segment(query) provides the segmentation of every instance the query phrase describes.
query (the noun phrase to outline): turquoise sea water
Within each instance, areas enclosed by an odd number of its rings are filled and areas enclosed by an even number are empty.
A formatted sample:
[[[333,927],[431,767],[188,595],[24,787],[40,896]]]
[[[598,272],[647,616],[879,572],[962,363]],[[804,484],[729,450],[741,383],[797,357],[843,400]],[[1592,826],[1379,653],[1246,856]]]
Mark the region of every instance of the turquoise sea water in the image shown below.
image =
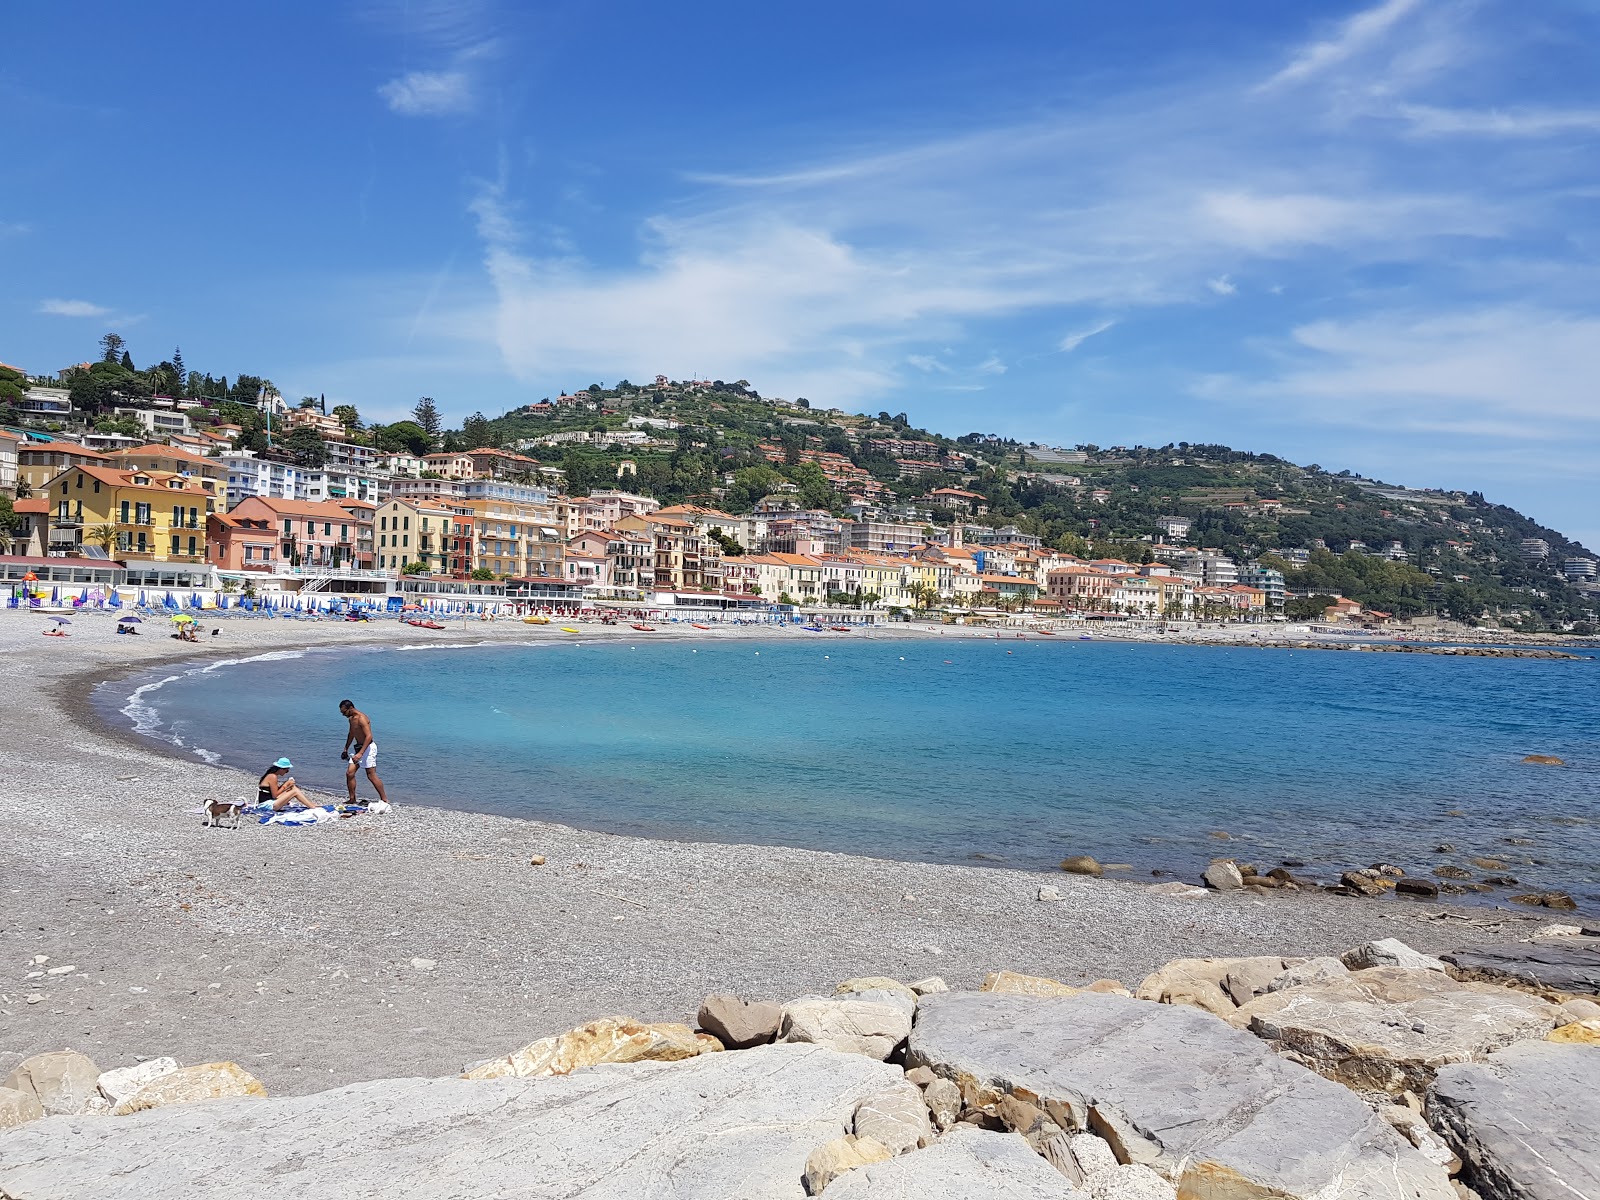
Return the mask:
[[[342,789],[340,698],[350,697],[374,719],[382,775],[393,797],[661,837],[781,844],[910,859],[1050,866],[1069,853],[1195,877],[1210,856],[1229,852],[1266,866],[1298,858],[1315,874],[1386,859],[1417,873],[1473,855],[1498,857],[1523,885],[1569,889],[1589,909],[1600,905],[1600,664],[1012,639],[863,640],[818,634],[815,640],[360,649],[283,654],[206,669],[169,669],[101,689],[101,709],[173,748],[255,771],[286,753],[304,784]],[[1571,765],[1544,769],[1519,762],[1528,753],[1558,754]]]

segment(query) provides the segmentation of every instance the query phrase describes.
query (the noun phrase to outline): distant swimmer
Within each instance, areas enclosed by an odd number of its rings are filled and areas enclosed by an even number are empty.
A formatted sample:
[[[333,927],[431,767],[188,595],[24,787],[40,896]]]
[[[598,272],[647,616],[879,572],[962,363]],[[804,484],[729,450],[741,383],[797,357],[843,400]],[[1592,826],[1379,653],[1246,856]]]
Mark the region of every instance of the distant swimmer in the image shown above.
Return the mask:
[[[348,731],[341,759],[347,761],[346,778],[350,804],[356,804],[356,778],[358,768],[364,768],[368,779],[374,787],[381,802],[388,803],[384,787],[376,771],[377,753],[378,749],[368,717],[357,709],[351,700],[340,701],[339,710],[348,719]]]

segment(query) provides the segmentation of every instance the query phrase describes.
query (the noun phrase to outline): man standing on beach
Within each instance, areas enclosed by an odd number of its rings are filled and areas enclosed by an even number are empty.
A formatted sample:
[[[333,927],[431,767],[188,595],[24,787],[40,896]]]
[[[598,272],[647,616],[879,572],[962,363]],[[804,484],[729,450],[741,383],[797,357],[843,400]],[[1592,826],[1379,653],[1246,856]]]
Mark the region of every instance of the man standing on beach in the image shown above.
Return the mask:
[[[388,803],[384,787],[376,772],[377,746],[368,717],[357,709],[351,700],[340,701],[339,709],[348,721],[348,732],[341,758],[348,763],[346,774],[349,803],[356,804],[356,778],[358,768],[364,768],[368,779],[374,787],[381,802]]]

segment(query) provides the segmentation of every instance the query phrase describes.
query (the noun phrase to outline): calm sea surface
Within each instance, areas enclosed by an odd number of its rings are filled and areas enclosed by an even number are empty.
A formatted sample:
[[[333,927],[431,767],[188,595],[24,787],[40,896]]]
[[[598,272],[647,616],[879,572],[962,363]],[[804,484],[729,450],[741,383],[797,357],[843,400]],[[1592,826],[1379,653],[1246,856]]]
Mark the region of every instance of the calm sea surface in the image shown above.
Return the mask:
[[[172,748],[254,771],[287,753],[301,782],[332,791],[342,787],[340,698],[350,697],[374,719],[382,775],[393,797],[661,837],[789,845],[911,859],[1047,866],[1072,853],[1195,876],[1213,854],[1239,854],[1265,868],[1289,857],[1326,871],[1387,859],[1422,874],[1441,862],[1491,855],[1524,885],[1569,889],[1587,909],[1600,908],[1600,664],[973,638],[918,642],[819,636],[813,641],[550,645],[290,653],[204,669],[168,669],[100,689],[101,712]],[[1567,768],[1522,765],[1527,753],[1560,755]]]

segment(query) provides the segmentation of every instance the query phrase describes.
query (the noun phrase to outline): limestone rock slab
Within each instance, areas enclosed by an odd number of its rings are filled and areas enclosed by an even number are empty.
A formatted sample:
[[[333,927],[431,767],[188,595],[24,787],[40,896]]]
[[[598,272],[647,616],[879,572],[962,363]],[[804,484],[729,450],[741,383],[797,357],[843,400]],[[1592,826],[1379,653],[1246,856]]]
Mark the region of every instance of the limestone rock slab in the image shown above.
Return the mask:
[[[888,1147],[894,1155],[903,1154],[927,1145],[934,1137],[929,1111],[921,1090],[907,1079],[896,1087],[865,1100],[856,1108],[853,1118],[853,1132],[860,1137],[868,1137]]]
[[[1486,1200],[1572,1200],[1600,1196],[1600,1146],[1595,1133],[1595,1113],[1600,1110],[1600,1047],[1525,1041],[1493,1053],[1485,1062],[1441,1067],[1430,1092],[1428,1106],[1431,1123],[1466,1165],[1464,1178]]]
[[[1228,1021],[1253,1033],[1328,1078],[1359,1090],[1399,1093],[1424,1091],[1438,1066],[1482,1058],[1501,1046],[1527,1038],[1542,1038],[1554,1028],[1559,1015],[1556,1007],[1525,993],[1489,984],[1457,982],[1442,972],[1401,967],[1374,967],[1340,978],[1270,993],[1240,1008]]]
[[[1002,1094],[1024,1095],[1067,1127],[1093,1128],[1109,1140],[1121,1161],[1143,1163],[1176,1185],[1183,1200],[1244,1200],[1250,1198],[1360,1197],[1364,1200],[1454,1200],[1444,1172],[1424,1159],[1372,1113],[1352,1092],[1272,1053],[1263,1043],[1196,1009],[1089,993],[1055,1000],[972,993],[924,998],[906,1059],[958,1082],[970,1106],[993,1105]]]
[[[1018,994],[1039,997],[1068,996],[1077,994],[1081,989],[1050,978],[1033,976],[1009,970],[1002,970],[987,974],[979,990],[987,993]]]
[[[663,1064],[602,1065],[566,1076],[488,1080],[420,1079],[369,1081],[314,1095],[155,1109],[118,1120],[52,1117],[0,1135],[0,1195],[48,1200],[259,1200],[268,1197],[331,1197],[394,1200],[553,1200],[581,1196],[586,1200],[799,1200],[806,1157],[818,1146],[845,1133],[857,1104],[903,1078],[897,1067],[815,1046],[775,1045]]]
[[[105,1071],[98,1077],[97,1087],[102,1096],[113,1105],[127,1099],[154,1080],[178,1070],[178,1063],[174,1058],[164,1056],[145,1060],[132,1066]]]
[[[1448,953],[1442,956],[1463,978],[1502,980],[1556,992],[1585,995],[1600,995],[1600,937],[1574,937],[1560,942],[1524,943],[1482,947]]]
[[[1189,958],[1173,960],[1144,979],[1135,991],[1137,998],[1163,1003],[1192,1006],[1222,1017],[1238,1007],[1223,985],[1228,975],[1272,971],[1268,979],[1284,970],[1284,960],[1273,955],[1231,958]]]
[[[44,1111],[37,1098],[32,1092],[6,1087],[0,1087],[0,1131],[11,1128],[41,1119],[44,1115]]]
[[[1397,967],[1445,971],[1447,965],[1439,959],[1420,953],[1396,938],[1386,938],[1362,944],[1345,953],[1341,959],[1344,966],[1351,970],[1361,970],[1379,967]]]
[[[807,1195],[821,1195],[830,1183],[858,1167],[889,1160],[894,1155],[889,1148],[870,1137],[851,1134],[836,1138],[815,1149],[808,1157],[805,1165],[804,1182]]]
[[[826,1200],[1068,1200],[1084,1196],[1065,1177],[1031,1149],[1018,1134],[991,1132],[969,1125],[959,1125],[928,1147],[883,1163],[861,1167],[838,1179],[822,1193]]]

